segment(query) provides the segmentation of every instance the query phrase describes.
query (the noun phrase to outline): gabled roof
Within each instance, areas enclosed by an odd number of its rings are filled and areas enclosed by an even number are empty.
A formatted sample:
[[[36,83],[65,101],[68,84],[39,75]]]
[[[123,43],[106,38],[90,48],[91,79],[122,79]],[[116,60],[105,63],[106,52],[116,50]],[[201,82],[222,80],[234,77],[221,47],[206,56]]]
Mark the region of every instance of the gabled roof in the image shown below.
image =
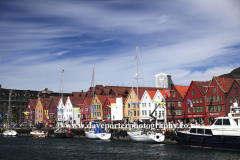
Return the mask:
[[[193,81],[193,82],[202,94],[205,95],[205,93],[207,90],[207,88],[203,86],[209,86],[210,82],[211,81],[204,81],[206,82],[201,81],[203,82],[199,81]]]
[[[186,94],[189,87],[190,86],[186,86],[174,85],[174,86],[178,92],[181,96],[183,98],[184,98]]]
[[[83,102],[85,98],[83,97],[71,97],[69,96],[70,101],[72,105],[73,106],[77,106],[83,104]]]
[[[109,98],[109,102],[112,103],[116,103],[116,98]]]
[[[235,79],[238,84],[240,85],[240,79]]]
[[[221,89],[224,93],[227,93],[231,86],[234,80],[234,78],[230,78],[218,77],[213,77],[213,79],[215,79]]]
[[[97,95],[98,98],[102,105],[104,105],[105,102],[109,96],[107,95]]]
[[[164,88],[158,88],[148,87],[138,87],[138,98],[140,101],[142,97],[145,91],[145,90],[150,91],[156,91]],[[134,91],[137,95],[137,88],[133,88]],[[165,89],[169,89],[167,88],[165,88]]]
[[[72,96],[75,97],[80,97],[80,96],[82,92],[72,92]]]
[[[40,100],[42,105],[44,106],[42,107],[47,107],[45,106],[49,107],[51,100],[51,98],[39,98],[39,100]]]
[[[157,91],[147,91],[147,92],[150,97],[152,101]]]

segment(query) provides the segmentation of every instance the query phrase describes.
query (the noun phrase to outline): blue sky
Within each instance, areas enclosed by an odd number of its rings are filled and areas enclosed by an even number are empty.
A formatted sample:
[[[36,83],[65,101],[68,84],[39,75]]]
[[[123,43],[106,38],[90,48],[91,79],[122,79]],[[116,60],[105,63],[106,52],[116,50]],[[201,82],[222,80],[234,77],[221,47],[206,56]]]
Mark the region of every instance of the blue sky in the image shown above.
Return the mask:
[[[171,1],[167,0],[140,0],[136,1],[132,0],[107,1],[95,0],[84,1],[78,0],[59,0],[53,1],[41,0],[15,0],[11,1],[3,0],[0,4],[0,81],[1,87],[20,89],[40,90],[45,87],[56,92],[60,91],[61,79],[61,70],[64,69],[64,92],[82,91],[87,91],[91,84],[92,70],[95,65],[95,84],[126,86],[132,86],[136,51],[136,45],[138,43],[143,75],[139,74],[145,81],[145,86],[155,86],[155,75],[159,73],[166,73],[171,75],[174,83],[180,85],[189,85],[191,80],[200,81],[210,80],[212,77],[227,73],[240,66],[240,2],[236,0],[175,0]]]

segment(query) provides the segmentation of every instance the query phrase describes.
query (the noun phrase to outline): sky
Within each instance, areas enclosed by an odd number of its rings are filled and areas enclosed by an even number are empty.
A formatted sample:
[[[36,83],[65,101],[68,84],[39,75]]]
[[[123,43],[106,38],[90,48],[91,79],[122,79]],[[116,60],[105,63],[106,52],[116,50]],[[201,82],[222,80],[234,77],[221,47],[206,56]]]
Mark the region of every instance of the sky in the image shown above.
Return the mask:
[[[13,1],[4,0],[0,2],[0,83],[4,88],[15,89],[41,90],[45,88],[57,92],[61,92],[61,77],[63,68],[63,92],[72,92],[87,91],[91,85],[93,70],[95,68],[94,84],[121,86],[136,86],[136,78],[133,84],[136,69],[136,45],[138,44],[139,61],[138,68],[139,86],[155,87],[155,74],[164,73],[171,75],[174,84],[188,86],[192,80],[197,81],[210,81],[212,77],[227,73],[240,66],[240,1],[236,0],[143,0],[60,0],[11,0]]]

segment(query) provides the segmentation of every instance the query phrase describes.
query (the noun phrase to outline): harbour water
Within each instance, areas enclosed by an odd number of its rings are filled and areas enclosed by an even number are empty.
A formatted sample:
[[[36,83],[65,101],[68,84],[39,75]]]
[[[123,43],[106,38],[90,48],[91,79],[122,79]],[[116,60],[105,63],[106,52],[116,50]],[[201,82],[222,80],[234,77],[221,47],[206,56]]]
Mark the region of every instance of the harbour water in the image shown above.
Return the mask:
[[[236,151],[210,150],[206,149],[192,148],[182,146],[179,144],[155,144],[137,143],[129,141],[111,140],[107,141],[97,140],[92,140],[80,138],[66,139],[55,138],[51,137],[47,138],[19,137],[8,137],[0,136],[0,159],[3,160],[29,159],[33,160],[62,159],[66,160],[67,159],[100,159],[156,159],[179,160],[183,159],[185,160],[189,159],[194,160],[205,160],[212,159],[210,160],[231,159],[240,159],[240,153]]]

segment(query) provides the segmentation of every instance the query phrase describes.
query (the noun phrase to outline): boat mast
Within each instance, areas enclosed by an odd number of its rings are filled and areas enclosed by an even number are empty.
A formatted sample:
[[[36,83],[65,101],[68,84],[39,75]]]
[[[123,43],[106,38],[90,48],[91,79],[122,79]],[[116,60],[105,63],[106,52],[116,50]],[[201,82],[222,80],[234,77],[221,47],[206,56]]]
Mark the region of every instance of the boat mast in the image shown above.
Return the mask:
[[[9,103],[7,115],[7,130],[9,127],[9,123],[10,109],[10,102],[12,90],[10,90],[9,95]]]
[[[62,110],[61,113],[62,111],[62,115],[61,122],[63,127],[63,75],[64,69],[62,69],[61,83],[61,92],[62,106]],[[60,108],[61,108],[61,107],[60,106]]]
[[[138,43],[136,46],[136,54],[137,68],[137,72],[136,76],[137,82],[137,105],[136,103],[137,107],[137,113],[136,113],[138,116],[137,115],[138,119],[139,120],[138,110],[139,112],[138,106],[139,108],[138,99]]]
[[[91,108],[95,110],[94,99],[94,72],[95,68],[93,66],[93,71],[92,80],[93,88],[93,92],[92,103],[93,107],[92,105],[93,108]],[[94,111],[92,111],[92,116],[94,113]],[[95,113],[96,113],[96,112],[95,111]],[[95,114],[95,116],[96,116],[96,115]],[[94,116],[93,115],[93,117],[94,117]]]

